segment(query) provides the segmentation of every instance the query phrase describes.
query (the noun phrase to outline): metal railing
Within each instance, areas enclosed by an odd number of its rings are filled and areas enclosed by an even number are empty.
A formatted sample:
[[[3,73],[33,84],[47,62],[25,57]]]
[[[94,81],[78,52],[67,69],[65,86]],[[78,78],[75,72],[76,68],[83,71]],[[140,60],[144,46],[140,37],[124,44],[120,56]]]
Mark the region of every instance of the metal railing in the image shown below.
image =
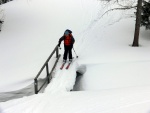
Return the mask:
[[[51,78],[52,80],[52,76],[51,76],[53,71],[55,68],[61,55],[59,53],[59,49],[57,45],[46,61],[38,73],[34,80],[34,82],[35,94],[39,94],[37,93],[43,88],[46,83],[48,83],[49,85]],[[42,72],[45,67],[46,67],[46,71],[47,75],[45,80],[43,84],[42,84],[40,88],[38,88],[38,78]],[[55,52],[56,52],[56,58],[57,58],[51,70],[51,72],[49,72],[49,68],[48,63]]]

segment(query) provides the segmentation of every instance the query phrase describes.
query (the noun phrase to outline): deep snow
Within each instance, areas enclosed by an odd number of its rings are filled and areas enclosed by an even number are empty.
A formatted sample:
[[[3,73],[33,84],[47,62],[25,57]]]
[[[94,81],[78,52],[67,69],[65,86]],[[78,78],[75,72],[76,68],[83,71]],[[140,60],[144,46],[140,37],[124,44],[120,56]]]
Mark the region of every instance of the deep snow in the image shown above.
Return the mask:
[[[115,1],[107,2],[103,2],[96,0],[77,0],[79,1],[71,0],[63,0],[59,1],[53,0],[48,0],[44,2],[41,0],[34,0],[30,1],[22,0],[18,0],[9,3],[3,6],[5,10],[5,22],[3,26],[0,38],[0,51],[2,54],[0,57],[0,75],[1,79],[0,86],[0,92],[12,91],[23,88],[33,82],[33,79],[51,52],[58,42],[58,40],[62,35],[65,29],[71,29],[76,40],[74,47],[79,57],[67,72],[66,70],[60,71],[59,68],[62,61],[60,60],[55,70],[55,73],[51,82],[46,89],[44,93],[0,103],[0,112],[5,113],[42,113],[40,112],[49,113],[58,113],[62,112],[69,113],[146,113],[150,112],[150,88],[149,77],[150,54],[149,52],[150,48],[149,44],[150,42],[149,35],[150,37],[150,32],[141,28],[140,37],[140,47],[131,47],[133,39],[135,19],[130,16],[134,16],[134,9],[126,11],[113,11],[101,17],[102,14],[107,10],[114,7],[120,7],[116,4],[110,5]],[[84,74],[78,84],[79,89],[84,91],[70,92],[75,82],[76,71],[82,71]],[[122,1],[121,3],[130,5],[131,1]],[[59,53],[63,54],[63,49]],[[64,48],[62,43],[61,47]]]

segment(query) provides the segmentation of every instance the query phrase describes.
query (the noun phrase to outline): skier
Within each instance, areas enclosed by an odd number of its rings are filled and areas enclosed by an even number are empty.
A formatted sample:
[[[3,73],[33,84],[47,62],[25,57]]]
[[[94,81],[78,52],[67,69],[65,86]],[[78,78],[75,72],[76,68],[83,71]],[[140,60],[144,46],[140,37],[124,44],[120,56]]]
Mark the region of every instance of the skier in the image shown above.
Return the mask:
[[[68,29],[64,32],[64,35],[59,39],[58,46],[60,47],[61,42],[64,41],[64,51],[63,62],[66,62],[68,54],[69,54],[69,62],[72,62],[72,51],[73,45],[75,41],[75,40],[72,35],[72,31]]]

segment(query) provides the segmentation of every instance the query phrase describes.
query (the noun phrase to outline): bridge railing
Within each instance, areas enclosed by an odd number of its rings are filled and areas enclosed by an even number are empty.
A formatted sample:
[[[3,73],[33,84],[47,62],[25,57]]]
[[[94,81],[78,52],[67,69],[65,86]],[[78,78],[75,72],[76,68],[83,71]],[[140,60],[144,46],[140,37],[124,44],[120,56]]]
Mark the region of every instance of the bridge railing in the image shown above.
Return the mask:
[[[51,79],[52,79],[52,74],[56,66],[61,55],[59,54],[59,50],[58,46],[56,46],[53,51],[48,58],[38,73],[34,79],[34,82],[35,94],[38,94],[43,87],[44,87],[46,83],[49,84]],[[38,79],[42,72],[43,72],[44,68],[46,68],[46,72],[47,76],[46,74],[46,79],[45,79],[43,84],[39,87],[38,86]],[[56,54],[56,58],[57,58],[50,72],[49,71],[49,65],[48,64],[50,60],[54,54],[55,52]]]

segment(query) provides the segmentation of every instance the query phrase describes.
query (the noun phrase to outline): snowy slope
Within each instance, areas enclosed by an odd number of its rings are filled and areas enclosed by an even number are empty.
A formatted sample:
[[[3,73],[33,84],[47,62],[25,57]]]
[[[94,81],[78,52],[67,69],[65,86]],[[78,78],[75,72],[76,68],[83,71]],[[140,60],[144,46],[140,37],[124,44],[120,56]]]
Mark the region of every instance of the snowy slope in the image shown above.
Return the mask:
[[[61,112],[70,113],[120,113],[149,113],[150,107],[150,96],[149,98],[150,92],[150,87],[142,87],[138,88],[132,88],[122,89],[112,90],[94,91],[90,91],[66,92],[61,92],[53,94],[46,93],[42,94],[34,95],[29,97],[25,97],[20,99],[9,101],[4,103],[0,103],[1,107],[1,113],[42,113],[40,112],[46,113],[50,113],[48,112],[55,113],[63,113]]]
[[[93,12],[94,9],[91,6],[95,7],[97,1],[92,3],[90,0],[85,6],[84,1],[76,1],[64,0],[60,1],[52,0],[44,2],[40,0],[32,1],[22,0],[20,1],[14,1],[4,5],[3,8],[5,11],[5,21],[4,26],[0,35],[0,49],[1,53],[0,60],[0,77],[2,78],[2,82],[0,84],[0,92],[3,92],[15,90],[22,88],[32,83],[34,78],[56,45],[59,39],[63,34],[66,29],[71,29],[75,38],[77,39],[76,42],[78,42],[78,38],[80,38],[80,35],[84,29],[88,26],[88,22],[90,23]],[[90,10],[87,13],[87,8]],[[9,77],[9,80],[6,79]],[[63,54],[63,49],[62,52]]]
[[[144,31],[143,27],[141,30],[140,39],[140,43],[141,47],[137,48],[138,47],[131,47],[132,41],[133,41],[134,31],[134,19],[130,18],[128,19],[123,19],[119,22],[114,24],[115,25],[107,26],[105,27],[102,32],[97,30],[100,25],[94,28],[93,29],[89,34],[88,38],[90,38],[92,34],[97,35],[96,36],[88,42],[88,46],[84,46],[82,51],[85,53],[81,54],[81,59],[79,59],[79,64],[86,65],[87,69],[87,71],[82,78],[79,83],[81,85],[81,89],[79,90],[93,90],[107,89],[114,88],[139,86],[146,85],[150,85],[149,80],[149,78],[150,53],[148,52],[150,49],[149,31]],[[89,55],[91,57],[85,57]],[[95,46],[92,45],[94,44]]]
[[[3,28],[3,32],[1,32],[0,50],[3,53],[0,59],[0,75],[3,80],[0,84],[0,92],[9,91],[19,89],[33,82],[33,79],[44,62],[57,43],[58,39],[62,35],[64,30],[68,28],[71,29],[76,40],[75,49],[79,56],[79,58],[71,67],[67,72],[66,70],[60,71],[59,68],[61,61],[59,62],[51,83],[49,84],[44,93],[23,98],[0,103],[0,112],[3,113],[42,113],[40,112],[49,113],[58,113],[62,112],[69,113],[149,113],[150,109],[150,87],[149,78],[150,52],[149,39],[150,33],[142,28],[140,35],[140,47],[132,48],[130,45],[132,44],[134,31],[134,18],[130,18],[130,16],[135,10],[123,11],[116,11],[106,14],[101,19],[101,15],[108,9],[112,7],[116,7],[116,4],[111,6],[105,2],[94,0],[63,0],[59,1],[53,0],[48,0],[44,2],[42,0],[30,1],[22,0],[8,3],[4,7],[6,11],[5,23]],[[75,80],[75,71],[80,70],[81,66],[85,68],[85,72],[78,84],[79,90],[83,90],[85,91],[69,92],[73,87]],[[60,51],[63,55],[63,50]],[[9,80],[6,79],[10,76]]]

